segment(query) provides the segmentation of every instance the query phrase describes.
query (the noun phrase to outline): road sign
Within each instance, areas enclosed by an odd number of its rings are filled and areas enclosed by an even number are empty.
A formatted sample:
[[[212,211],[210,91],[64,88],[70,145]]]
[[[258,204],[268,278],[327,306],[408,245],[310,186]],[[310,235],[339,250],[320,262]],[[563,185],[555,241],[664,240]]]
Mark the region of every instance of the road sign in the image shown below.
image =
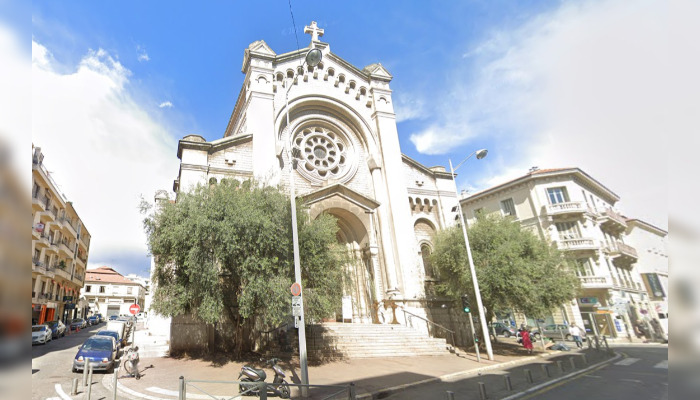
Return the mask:
[[[296,282],[291,285],[290,289],[293,296],[300,296],[301,294],[301,285],[297,282]]]
[[[300,317],[301,315],[302,306],[301,301],[301,297],[299,296],[293,296],[292,301],[292,312],[294,317]]]
[[[129,308],[129,312],[133,315],[135,315],[139,313],[140,311],[140,306],[137,304],[132,304]]]

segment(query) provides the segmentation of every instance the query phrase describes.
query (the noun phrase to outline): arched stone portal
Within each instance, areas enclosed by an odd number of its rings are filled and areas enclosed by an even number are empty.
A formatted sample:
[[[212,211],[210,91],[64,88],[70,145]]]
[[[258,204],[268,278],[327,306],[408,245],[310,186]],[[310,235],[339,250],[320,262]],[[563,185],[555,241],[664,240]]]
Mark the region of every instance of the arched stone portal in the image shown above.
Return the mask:
[[[352,306],[352,322],[369,323],[378,321],[374,305],[378,298],[377,294],[382,293],[383,277],[381,272],[374,220],[375,216],[374,211],[379,204],[372,200],[356,193],[342,185],[334,185],[304,196],[305,203],[309,208],[309,217],[316,218],[324,212],[336,217],[338,226],[337,237],[338,243],[344,246],[348,252],[348,261],[346,265],[344,287],[342,295],[349,299]],[[344,318],[341,312],[337,317],[339,321]]]

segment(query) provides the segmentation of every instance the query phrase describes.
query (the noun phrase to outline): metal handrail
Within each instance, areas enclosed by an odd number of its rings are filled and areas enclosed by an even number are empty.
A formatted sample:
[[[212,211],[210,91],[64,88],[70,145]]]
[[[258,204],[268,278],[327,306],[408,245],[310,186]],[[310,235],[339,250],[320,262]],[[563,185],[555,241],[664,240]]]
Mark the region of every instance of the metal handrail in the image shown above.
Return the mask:
[[[406,310],[402,307],[401,306],[401,311],[405,312],[404,313],[404,319],[407,319],[405,314],[410,314],[410,315],[418,318],[428,323],[429,324],[436,326],[446,331],[450,334],[451,340],[451,344],[453,347],[456,346],[454,339],[454,337],[455,331],[453,331],[441,325],[430,320],[415,314],[411,312]],[[428,333],[430,334],[430,329],[428,329]]]

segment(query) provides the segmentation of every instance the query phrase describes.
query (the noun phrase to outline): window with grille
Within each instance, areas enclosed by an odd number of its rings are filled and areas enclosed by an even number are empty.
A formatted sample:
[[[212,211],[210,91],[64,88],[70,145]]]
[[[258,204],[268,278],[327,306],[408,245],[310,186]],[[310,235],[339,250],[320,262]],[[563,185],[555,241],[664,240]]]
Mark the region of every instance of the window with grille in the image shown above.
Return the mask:
[[[577,276],[595,276],[591,262],[589,258],[575,259],[576,272]]]
[[[505,200],[501,201],[501,209],[504,216],[512,216],[517,217],[513,199],[511,198]]]

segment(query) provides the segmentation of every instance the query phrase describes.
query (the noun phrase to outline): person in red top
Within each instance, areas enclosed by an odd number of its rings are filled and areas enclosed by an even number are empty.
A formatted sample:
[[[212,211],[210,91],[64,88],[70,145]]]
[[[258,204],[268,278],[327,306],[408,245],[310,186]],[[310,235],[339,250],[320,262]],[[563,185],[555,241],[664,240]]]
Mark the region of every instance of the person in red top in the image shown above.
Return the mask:
[[[521,336],[521,340],[524,347],[528,350],[528,354],[531,354],[533,350],[533,345],[530,337],[530,333],[528,329],[526,328],[521,328],[520,332]]]

